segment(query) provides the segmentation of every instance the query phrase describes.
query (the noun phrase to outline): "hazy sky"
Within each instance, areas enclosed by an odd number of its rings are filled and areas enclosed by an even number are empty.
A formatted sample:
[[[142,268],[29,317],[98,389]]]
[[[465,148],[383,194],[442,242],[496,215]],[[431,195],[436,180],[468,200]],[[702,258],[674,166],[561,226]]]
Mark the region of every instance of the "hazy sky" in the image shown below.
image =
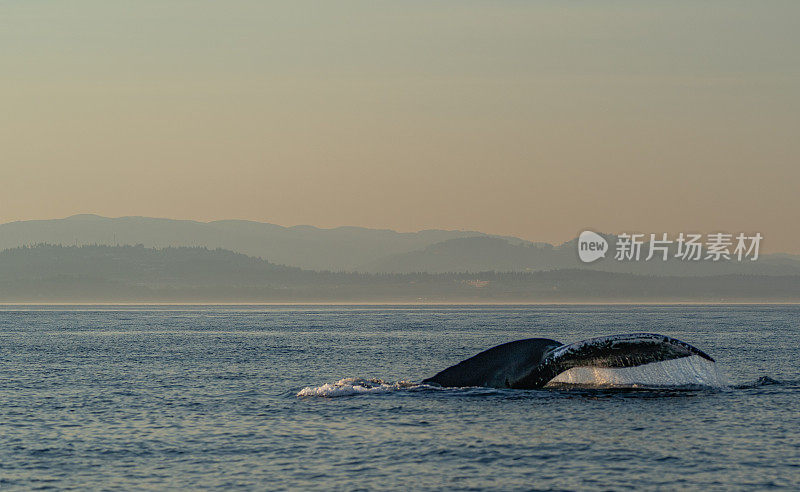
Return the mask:
[[[465,228],[552,242],[568,240],[586,227],[606,232],[762,232],[764,250],[800,253],[800,11],[799,1],[531,1],[527,0],[203,1],[86,1],[0,0],[0,222],[88,213],[111,216],[142,215],[203,220],[243,218],[282,224],[353,225],[399,229]]]

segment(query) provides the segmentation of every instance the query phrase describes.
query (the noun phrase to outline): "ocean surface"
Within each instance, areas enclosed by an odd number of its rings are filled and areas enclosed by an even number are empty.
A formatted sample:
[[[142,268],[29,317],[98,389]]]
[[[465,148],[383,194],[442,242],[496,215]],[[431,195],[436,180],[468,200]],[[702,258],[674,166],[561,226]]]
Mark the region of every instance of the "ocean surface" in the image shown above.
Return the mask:
[[[800,306],[643,306],[0,306],[0,489],[80,490],[185,489],[451,490],[680,489],[707,490],[800,489]],[[526,337],[545,337],[568,343],[595,336],[635,332],[657,332],[689,342],[714,357],[727,382],[720,386],[557,388],[531,391],[476,388],[442,389],[418,384],[425,377],[491,346]]]

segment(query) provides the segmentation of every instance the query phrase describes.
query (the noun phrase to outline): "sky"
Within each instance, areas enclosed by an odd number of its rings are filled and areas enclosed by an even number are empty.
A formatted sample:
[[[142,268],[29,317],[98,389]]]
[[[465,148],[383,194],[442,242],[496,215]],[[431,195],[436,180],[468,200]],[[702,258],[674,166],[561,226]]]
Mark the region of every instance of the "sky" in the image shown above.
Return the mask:
[[[433,228],[476,230],[559,244],[587,228],[608,233],[761,232],[763,251],[800,252],[800,1],[554,1],[517,0],[211,1],[94,1],[0,0],[0,222],[94,213],[111,217],[135,215],[201,220],[246,219],[286,225],[308,224],[323,227],[350,225],[410,231]]]

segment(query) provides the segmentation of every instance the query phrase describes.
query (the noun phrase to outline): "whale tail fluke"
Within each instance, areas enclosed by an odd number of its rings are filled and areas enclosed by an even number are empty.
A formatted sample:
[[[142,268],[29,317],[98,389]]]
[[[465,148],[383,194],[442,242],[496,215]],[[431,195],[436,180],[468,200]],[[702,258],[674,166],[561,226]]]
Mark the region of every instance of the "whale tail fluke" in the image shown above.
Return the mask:
[[[467,387],[474,386],[504,388],[509,388],[518,380],[528,374],[541,363],[545,356],[552,350],[563,345],[555,340],[539,338],[532,338],[505,343],[489,349],[444,370],[432,377],[421,381],[426,384],[434,384],[446,387]]]
[[[534,389],[541,388],[558,375],[570,369],[582,367],[609,368],[627,368],[693,356],[697,356],[713,363],[714,359],[692,345],[663,335],[647,333],[638,333],[594,338],[567,345],[552,340],[536,338],[516,341],[494,347],[444,370],[434,376],[423,381],[449,387],[482,386],[500,388]]]
[[[518,380],[512,387],[522,389],[541,388],[558,375],[570,369],[580,367],[613,368],[624,368],[694,356],[698,356],[714,363],[712,358],[702,351],[685,342],[663,335],[647,333],[636,334],[616,335],[594,338],[558,347],[547,354],[540,364],[524,377]]]

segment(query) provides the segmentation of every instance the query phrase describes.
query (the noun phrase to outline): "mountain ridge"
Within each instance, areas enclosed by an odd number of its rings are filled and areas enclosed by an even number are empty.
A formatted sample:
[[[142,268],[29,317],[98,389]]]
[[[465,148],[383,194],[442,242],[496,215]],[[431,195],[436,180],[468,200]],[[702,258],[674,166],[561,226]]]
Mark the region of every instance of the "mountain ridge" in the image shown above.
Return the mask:
[[[764,255],[756,262],[738,262],[678,261],[671,253],[669,261],[614,261],[613,254],[616,235],[602,234],[609,242],[609,253],[606,258],[590,264],[579,262],[575,238],[557,245],[533,242],[510,236],[493,235],[475,231],[428,229],[412,233],[352,226],[343,226],[326,229],[308,225],[286,226],[240,219],[227,219],[204,222],[191,220],[131,216],[111,218],[93,214],[78,214],[66,218],[0,223],[0,250],[40,243],[72,245],[91,244],[120,245],[141,245],[153,248],[169,246],[200,246],[212,249],[220,248],[264,259],[274,263],[312,270],[346,271],[368,273],[403,273],[424,272],[433,273],[485,271],[522,272],[572,268],[649,275],[665,275],[697,276],[728,274],[755,274],[776,275],[800,272],[800,255],[780,253]]]
[[[225,250],[200,247],[167,247],[158,249],[141,246],[81,246],[35,245],[0,251],[0,303],[105,302],[415,302],[775,302],[800,302],[800,275],[765,276],[761,275],[727,275],[700,277],[661,277],[591,270],[571,269],[530,272],[509,272],[372,274],[345,272],[320,272],[274,264],[261,259]]]
[[[387,256],[376,261],[362,265],[358,271],[397,273],[426,272],[433,273],[483,271],[489,270],[502,271],[536,271],[573,268],[587,270],[667,276],[700,276],[730,274],[762,274],[767,275],[800,274],[800,259],[784,254],[761,255],[757,262],[729,260],[715,262],[710,260],[691,261],[675,258],[675,245],[670,248],[667,262],[657,259],[646,261],[647,243],[642,246],[642,258],[637,261],[618,261],[614,259],[614,252],[616,237],[612,235],[602,235],[610,243],[607,257],[593,263],[582,263],[577,256],[576,239],[558,245],[510,244],[501,238],[487,237],[456,238],[433,244],[419,250]]]
[[[203,222],[190,220],[129,216],[112,218],[91,214],[79,214],[61,219],[44,219],[28,221],[17,221],[0,224],[0,250],[37,243],[65,244],[142,244],[149,247],[174,246],[205,246],[213,249],[218,247],[266,259],[277,263],[319,270],[352,270],[365,261],[375,260],[384,255],[409,251],[450,238],[483,235],[477,231],[451,231],[435,229],[409,233],[349,226],[327,229],[304,225],[288,227],[268,223],[231,219]]]

